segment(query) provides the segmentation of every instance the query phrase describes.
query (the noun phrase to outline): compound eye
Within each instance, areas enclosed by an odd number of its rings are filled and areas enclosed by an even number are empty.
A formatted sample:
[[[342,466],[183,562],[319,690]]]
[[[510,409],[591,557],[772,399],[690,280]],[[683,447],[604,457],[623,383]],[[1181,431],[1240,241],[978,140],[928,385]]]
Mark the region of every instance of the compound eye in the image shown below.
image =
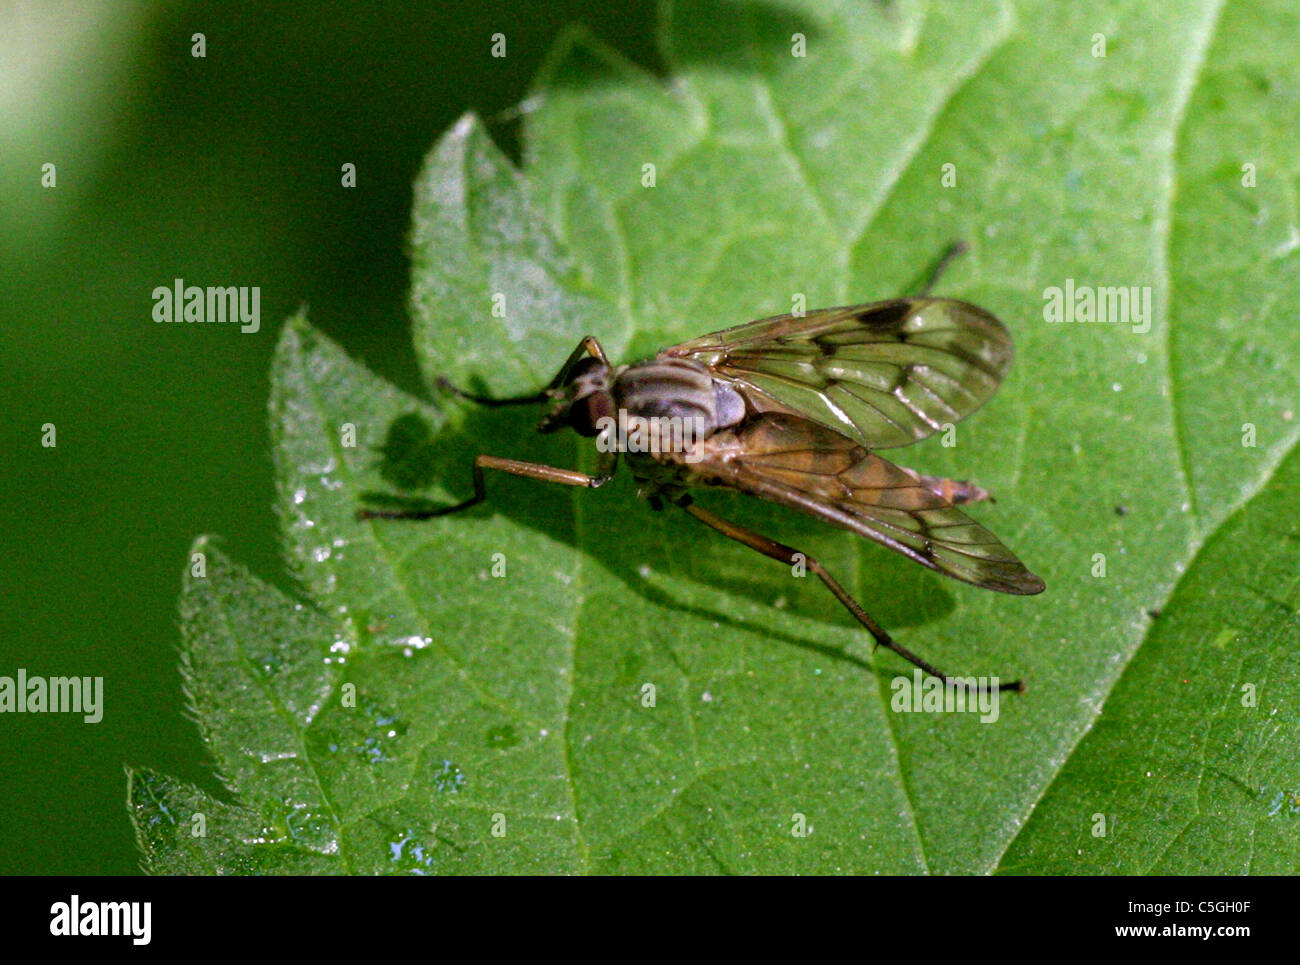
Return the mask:
[[[582,436],[593,437],[599,433],[599,423],[601,419],[613,416],[613,400],[608,392],[597,391],[575,401],[569,409],[569,425]]]

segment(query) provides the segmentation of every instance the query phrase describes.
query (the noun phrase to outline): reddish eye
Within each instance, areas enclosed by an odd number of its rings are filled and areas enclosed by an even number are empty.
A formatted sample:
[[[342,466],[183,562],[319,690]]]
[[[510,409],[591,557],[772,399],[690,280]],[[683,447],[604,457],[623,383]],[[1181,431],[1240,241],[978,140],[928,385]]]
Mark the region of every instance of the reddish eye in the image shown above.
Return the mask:
[[[598,391],[574,402],[570,409],[569,423],[574,430],[586,437],[593,437],[599,433],[599,424],[600,419],[613,416],[613,400],[608,392]]]

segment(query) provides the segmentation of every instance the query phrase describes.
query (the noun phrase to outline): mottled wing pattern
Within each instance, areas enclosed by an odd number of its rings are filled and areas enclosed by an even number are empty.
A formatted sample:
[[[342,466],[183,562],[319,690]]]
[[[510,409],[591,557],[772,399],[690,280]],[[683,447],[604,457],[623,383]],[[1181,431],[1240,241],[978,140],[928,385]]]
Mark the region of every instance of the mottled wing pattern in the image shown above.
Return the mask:
[[[1011,594],[1035,594],[1044,590],[1044,583],[992,534],[924,483],[916,473],[886,461],[850,439],[809,420],[783,413],[767,413],[751,417],[734,429],[716,433],[695,448],[688,470],[696,482],[730,487],[800,510],[873,540],[929,568],[968,583]]]
[[[665,350],[664,355],[694,359],[709,366],[717,377],[741,391],[755,411],[776,411],[807,416],[872,448],[890,448],[916,442],[969,415],[991,397],[1012,362],[1013,350],[1009,334],[996,318],[979,307],[952,299],[914,298],[814,311],[802,317],[786,315],[763,319],[697,338]]]

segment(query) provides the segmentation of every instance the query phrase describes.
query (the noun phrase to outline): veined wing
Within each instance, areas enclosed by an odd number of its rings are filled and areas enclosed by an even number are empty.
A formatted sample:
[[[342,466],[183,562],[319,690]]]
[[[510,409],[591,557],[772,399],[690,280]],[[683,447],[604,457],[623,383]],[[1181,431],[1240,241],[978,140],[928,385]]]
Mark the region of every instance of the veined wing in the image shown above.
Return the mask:
[[[765,413],[748,419],[734,429],[715,433],[694,448],[688,470],[698,481],[744,491],[815,516],[873,540],[929,568],[968,583],[1010,594],[1037,594],[1045,584],[991,533],[922,482],[916,473],[886,461],[850,439],[809,420],[783,413]]]
[[[1009,334],[996,318],[977,306],[950,299],[911,298],[809,312],[804,316],[778,315],[699,337],[665,350],[664,355],[693,359],[709,366],[717,378],[734,386],[757,411],[782,411],[811,418],[872,448],[888,448],[916,442],[967,416],[991,397],[1008,369],[1014,354]]]

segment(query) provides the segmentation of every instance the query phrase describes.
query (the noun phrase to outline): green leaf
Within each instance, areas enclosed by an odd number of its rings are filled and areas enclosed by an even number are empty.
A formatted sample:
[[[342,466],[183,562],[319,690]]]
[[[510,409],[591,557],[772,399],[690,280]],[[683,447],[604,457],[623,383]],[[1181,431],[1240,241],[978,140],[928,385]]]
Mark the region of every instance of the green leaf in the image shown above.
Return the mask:
[[[1006,872],[1129,874],[1248,874],[1293,875],[1300,872],[1300,774],[1295,766],[1300,726],[1295,704],[1300,655],[1295,645],[1300,603],[1300,533],[1295,524],[1296,493],[1300,491],[1300,451],[1293,451],[1266,486],[1209,538],[1108,699],[1098,721],[1057,776],[1000,867]]]
[[[1214,873],[1300,870],[1296,729],[1300,335],[1300,134],[1293,122],[1300,69],[1276,38],[1300,26],[1287,4],[1005,2],[853,4],[709,1],[664,6],[665,80],[645,73],[578,31],[561,40],[538,81],[517,172],[469,116],[436,145],[415,188],[412,300],[416,348],[426,373],[497,395],[536,390],[586,333],[621,360],[764,314],[888,297],[905,290],[954,239],[971,247],[946,273],[939,291],[986,306],[1011,328],[1019,359],[998,396],[943,445],[939,438],[888,455],[917,469],[978,481],[999,499],[971,510],[1048,582],[1043,597],[1013,598],[946,581],[872,545],[750,498],[705,492],[710,508],[818,556],[905,645],[953,672],[1025,677],[1030,692],[1001,699],[998,716],[892,712],[892,679],[911,670],[872,642],[823,589],[671,512],[651,513],[625,478],[592,492],[491,475],[484,506],[423,524],[355,520],[360,502],[407,498],[443,505],[471,494],[470,463],[481,452],[564,466],[593,464],[580,440],[531,433],[538,410],[419,402],[374,377],[298,318],[286,326],[275,363],[272,419],[287,557],[310,601],[300,609],[210,552],[207,580],[189,579],[183,604],[189,691],[230,802],[147,772],[133,773],[130,800],[151,871]],[[1046,322],[1045,292],[1069,286],[1150,287],[1150,325]],[[191,818],[208,814],[209,837],[192,837]],[[258,671],[264,648],[284,667]]]
[[[332,623],[311,607],[291,601],[228,560],[207,538],[200,538],[192,548],[193,563],[182,593],[183,671],[188,699],[225,786],[240,800],[235,805],[216,800],[200,789],[149,771],[129,771],[129,804],[147,869],[155,873],[315,873],[351,870],[341,840],[338,816],[318,772],[307,737],[308,729],[338,685],[338,666],[330,650],[344,645]]]

